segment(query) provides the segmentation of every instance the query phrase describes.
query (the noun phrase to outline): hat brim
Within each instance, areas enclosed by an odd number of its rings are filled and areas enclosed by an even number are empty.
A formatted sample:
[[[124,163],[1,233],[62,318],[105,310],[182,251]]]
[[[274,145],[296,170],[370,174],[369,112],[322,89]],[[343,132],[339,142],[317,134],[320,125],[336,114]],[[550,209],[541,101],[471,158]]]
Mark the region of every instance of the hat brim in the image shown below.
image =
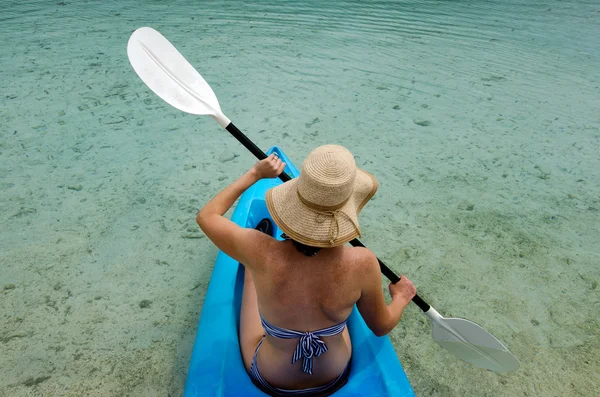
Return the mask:
[[[339,210],[337,217],[337,227],[331,223],[336,221],[333,216],[326,216],[306,206],[299,197],[297,191],[298,177],[283,184],[268,190],[266,194],[266,205],[275,223],[292,239],[308,246],[325,248],[338,246],[346,243],[361,235],[357,216],[364,206],[373,196],[377,191],[378,183],[375,177],[366,171],[357,168],[353,192],[349,199]],[[336,228],[332,242],[331,230],[332,226]]]

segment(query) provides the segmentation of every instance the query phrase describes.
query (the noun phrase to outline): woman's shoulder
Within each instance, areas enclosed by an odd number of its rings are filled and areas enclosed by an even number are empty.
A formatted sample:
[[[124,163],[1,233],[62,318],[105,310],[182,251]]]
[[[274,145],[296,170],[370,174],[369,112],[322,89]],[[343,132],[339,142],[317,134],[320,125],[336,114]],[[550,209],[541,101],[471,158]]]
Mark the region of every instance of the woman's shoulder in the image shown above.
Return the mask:
[[[356,266],[367,266],[374,261],[377,261],[375,254],[369,249],[365,247],[344,247],[345,249],[344,255],[347,255],[347,258],[353,261]]]
[[[380,268],[377,256],[369,249],[365,247],[347,247],[348,249],[349,261],[353,270],[353,273],[361,286],[366,279],[371,279],[374,274],[380,274]]]

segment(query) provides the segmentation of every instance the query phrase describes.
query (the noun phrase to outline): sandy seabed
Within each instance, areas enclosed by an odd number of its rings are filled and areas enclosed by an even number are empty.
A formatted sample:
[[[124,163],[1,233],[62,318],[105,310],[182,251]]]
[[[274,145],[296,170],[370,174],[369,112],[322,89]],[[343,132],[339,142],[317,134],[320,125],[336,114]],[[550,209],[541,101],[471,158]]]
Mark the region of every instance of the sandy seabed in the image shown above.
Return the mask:
[[[149,24],[164,33],[212,85],[226,114],[262,148],[279,144],[298,165],[315,145],[341,143],[355,153],[358,165],[378,176],[381,189],[361,214],[362,241],[393,269],[412,278],[422,296],[443,315],[468,318],[484,326],[509,347],[522,363],[517,373],[488,373],[455,359],[431,341],[429,320],[411,305],[390,337],[418,396],[595,396],[600,385],[599,281],[600,193],[600,90],[597,3],[560,2],[541,8],[527,4],[475,5],[466,9],[426,2],[383,12],[374,6],[339,7],[271,2],[269,6],[206,2],[202,8],[181,3],[140,5],[129,2],[84,3],[15,3],[0,15],[0,33],[7,47],[0,57],[0,194],[2,230],[0,240],[0,396],[181,396],[199,316],[217,250],[195,226],[195,213],[211,197],[255,163],[250,154],[209,118],[190,116],[168,106],[144,86],[128,64],[125,47],[132,29]],[[324,29],[328,17],[337,22]],[[367,15],[379,18],[374,26]]]

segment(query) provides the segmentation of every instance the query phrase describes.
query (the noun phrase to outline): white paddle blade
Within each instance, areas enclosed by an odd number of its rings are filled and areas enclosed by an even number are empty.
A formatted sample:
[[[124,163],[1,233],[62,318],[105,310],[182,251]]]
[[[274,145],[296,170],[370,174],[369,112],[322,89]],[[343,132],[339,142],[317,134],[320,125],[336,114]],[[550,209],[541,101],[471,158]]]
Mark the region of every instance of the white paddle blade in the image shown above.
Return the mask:
[[[476,366],[485,369],[496,372],[505,372],[517,370],[519,367],[519,362],[515,356],[496,338],[477,324],[469,320],[457,318],[444,318],[432,308],[426,313],[432,321],[433,326],[432,333],[433,339],[442,347],[459,358]]]
[[[157,31],[149,27],[143,27],[136,30],[130,37],[127,48],[128,57],[133,68],[146,85],[160,97],[174,107],[188,113],[200,115],[210,115],[216,118],[220,117],[222,113],[218,100],[210,86],[202,77],[164,36]]]

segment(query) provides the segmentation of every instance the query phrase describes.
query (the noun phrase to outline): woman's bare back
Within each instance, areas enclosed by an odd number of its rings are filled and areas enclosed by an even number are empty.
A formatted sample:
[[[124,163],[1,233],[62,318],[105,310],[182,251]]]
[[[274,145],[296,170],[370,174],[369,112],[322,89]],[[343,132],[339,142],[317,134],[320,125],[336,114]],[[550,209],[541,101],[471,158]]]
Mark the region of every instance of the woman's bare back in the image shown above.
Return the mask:
[[[348,318],[356,301],[360,298],[360,284],[356,269],[361,266],[359,250],[344,246],[322,250],[313,257],[307,257],[296,251],[291,242],[278,242],[262,271],[254,272],[253,277],[256,288],[259,311],[266,321],[279,327],[302,332],[313,331],[339,324]],[[291,365],[291,358],[299,339],[282,339],[267,335],[261,347],[258,359],[258,366],[262,375],[275,387],[294,389],[318,386],[334,379],[344,370],[350,359],[352,350],[348,331],[346,328],[340,335],[320,338],[327,344],[328,351],[319,357],[313,359],[313,375],[302,373],[301,362]]]

